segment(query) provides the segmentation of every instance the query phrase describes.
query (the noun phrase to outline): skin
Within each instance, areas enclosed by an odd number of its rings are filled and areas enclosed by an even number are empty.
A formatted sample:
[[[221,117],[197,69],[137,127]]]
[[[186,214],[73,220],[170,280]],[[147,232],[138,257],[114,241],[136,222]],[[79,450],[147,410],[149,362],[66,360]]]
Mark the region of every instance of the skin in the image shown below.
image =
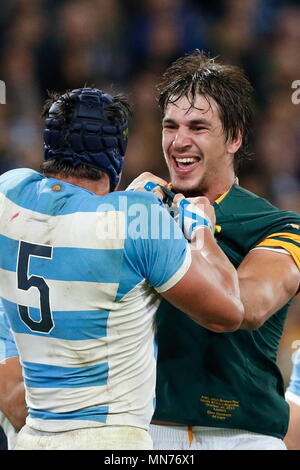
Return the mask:
[[[300,450],[300,425],[299,427],[300,419],[300,406],[297,404],[288,400],[287,401],[290,407],[290,419],[288,431],[285,437],[284,441],[289,451],[290,450]]]
[[[17,431],[24,425],[27,414],[27,410],[25,402],[24,388],[21,368],[18,357],[11,357],[0,363],[0,408]]]
[[[199,94],[195,103],[195,107],[191,107],[187,98],[183,97],[173,104],[168,105],[163,119],[162,132],[162,144],[164,156],[169,170],[172,184],[175,191],[182,193],[186,196],[206,196],[212,203],[234,183],[235,176],[233,165],[234,155],[241,145],[242,140],[240,134],[235,141],[226,141],[221,121],[219,117],[217,104],[212,99],[208,100]],[[180,158],[194,158],[196,162],[181,169],[175,161]]]

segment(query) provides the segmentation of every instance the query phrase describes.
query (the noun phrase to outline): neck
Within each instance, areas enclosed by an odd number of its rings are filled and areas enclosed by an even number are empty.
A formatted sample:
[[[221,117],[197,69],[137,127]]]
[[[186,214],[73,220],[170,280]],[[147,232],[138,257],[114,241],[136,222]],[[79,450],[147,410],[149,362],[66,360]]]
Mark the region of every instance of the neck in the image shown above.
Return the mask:
[[[234,183],[238,183],[238,179],[233,172],[232,174],[224,178],[218,178],[211,181],[203,181],[198,187],[194,189],[189,191],[185,191],[179,190],[175,187],[175,192],[182,192],[185,197],[194,197],[205,196],[210,202],[212,204],[221,196],[227,191],[229,190]]]
[[[239,180],[234,176],[236,175],[232,175],[232,177],[227,179],[226,181],[218,181],[211,185],[205,190],[204,190],[202,195],[206,197],[210,202],[212,204],[220,197],[231,188],[233,184],[237,182]]]
[[[104,196],[110,192],[110,184],[108,176],[105,173],[100,180],[92,180],[84,178],[79,178],[71,176],[67,176],[58,174],[50,175],[52,177],[68,183],[78,186],[91,192],[98,196]]]

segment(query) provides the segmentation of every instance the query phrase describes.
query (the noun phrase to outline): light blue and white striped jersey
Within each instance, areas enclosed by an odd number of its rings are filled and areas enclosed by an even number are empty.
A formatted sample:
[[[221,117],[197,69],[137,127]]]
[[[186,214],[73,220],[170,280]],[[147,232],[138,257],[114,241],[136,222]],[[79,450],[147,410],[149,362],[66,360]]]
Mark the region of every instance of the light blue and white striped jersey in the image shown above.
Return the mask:
[[[17,169],[0,176],[0,268],[1,272],[0,293],[22,363],[27,402],[29,409],[27,424],[37,430],[55,432],[91,426],[112,425],[130,425],[147,429],[153,412],[156,364],[156,349],[154,339],[154,318],[159,302],[159,293],[169,289],[177,283],[187,271],[191,260],[190,249],[179,228],[153,194],[142,192],[116,192],[100,197],[84,189],[53,178],[48,178],[30,169]]]
[[[291,377],[289,385],[286,392],[286,398],[296,403],[300,406],[300,347],[295,354],[293,358],[293,365]]]
[[[1,298],[0,301],[0,363],[11,357],[15,357],[19,355],[16,346],[11,332],[9,323],[6,316]]]

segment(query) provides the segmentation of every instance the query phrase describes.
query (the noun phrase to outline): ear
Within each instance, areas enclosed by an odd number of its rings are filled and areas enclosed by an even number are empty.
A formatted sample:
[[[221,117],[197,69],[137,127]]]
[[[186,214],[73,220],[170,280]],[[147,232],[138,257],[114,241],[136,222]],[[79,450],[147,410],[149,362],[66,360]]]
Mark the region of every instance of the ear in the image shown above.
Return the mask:
[[[227,144],[227,150],[229,154],[234,154],[238,151],[242,144],[242,140],[243,140],[241,131],[238,131],[238,133],[236,137],[229,142]]]

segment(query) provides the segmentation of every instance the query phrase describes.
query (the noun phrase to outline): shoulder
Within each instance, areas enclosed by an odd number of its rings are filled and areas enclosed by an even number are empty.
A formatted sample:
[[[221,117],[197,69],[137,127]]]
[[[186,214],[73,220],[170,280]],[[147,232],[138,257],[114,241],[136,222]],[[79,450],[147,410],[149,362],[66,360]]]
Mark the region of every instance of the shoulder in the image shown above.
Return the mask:
[[[225,210],[229,208],[235,207],[239,212],[245,212],[253,209],[258,210],[271,211],[275,211],[279,210],[266,199],[236,184],[234,184],[228,193],[217,206]]]
[[[241,252],[245,253],[265,239],[275,235],[277,238],[281,234],[287,234],[296,235],[297,239],[294,243],[299,243],[300,239],[300,216],[296,213],[279,209],[267,200],[235,184],[220,204],[215,204],[217,219],[217,224],[221,230],[218,238],[225,241],[228,240],[241,248]],[[276,240],[277,245],[280,240]]]
[[[233,185],[227,196],[222,200],[220,204],[215,204],[215,206],[219,212],[225,215],[231,214],[235,220],[239,220],[243,221],[248,219],[252,220],[264,218],[265,223],[274,220],[292,220],[300,222],[300,215],[293,212],[278,208],[265,198],[257,195],[237,185]]]
[[[25,168],[21,168],[6,172],[0,176],[0,195],[2,204],[6,200],[23,207],[23,202],[25,201],[24,207],[31,209],[27,207],[26,202],[28,198],[28,194],[34,192],[35,194],[38,190],[32,191],[32,188],[38,188],[40,182],[44,179],[43,175],[33,170]],[[33,200],[36,202],[38,199],[34,194]]]
[[[115,196],[119,197],[123,197],[127,199],[129,203],[134,203],[151,204],[160,205],[162,204],[161,200],[157,197],[151,192],[145,191],[122,191],[118,192],[110,193],[109,195],[113,197]]]
[[[24,181],[36,180],[40,180],[44,177],[41,174],[31,169],[25,168],[20,168],[12,170],[11,170],[4,173],[0,176],[0,187],[4,185],[10,185],[12,186],[20,184]]]
[[[110,205],[115,206],[116,210],[127,211],[133,208],[136,210],[143,210],[144,208],[148,209],[153,206],[158,207],[163,207],[162,201],[153,194],[153,193],[141,191],[117,191],[98,198],[100,204]]]
[[[124,219],[125,226],[130,222],[132,218],[138,218],[139,222],[143,221],[143,223],[150,220],[152,215],[157,212],[151,210],[153,206],[159,208],[163,207],[159,199],[152,194],[138,191],[129,192],[125,191],[116,191],[102,196],[98,196],[89,192],[75,189],[64,211],[79,212],[101,213],[110,220],[111,217]]]

